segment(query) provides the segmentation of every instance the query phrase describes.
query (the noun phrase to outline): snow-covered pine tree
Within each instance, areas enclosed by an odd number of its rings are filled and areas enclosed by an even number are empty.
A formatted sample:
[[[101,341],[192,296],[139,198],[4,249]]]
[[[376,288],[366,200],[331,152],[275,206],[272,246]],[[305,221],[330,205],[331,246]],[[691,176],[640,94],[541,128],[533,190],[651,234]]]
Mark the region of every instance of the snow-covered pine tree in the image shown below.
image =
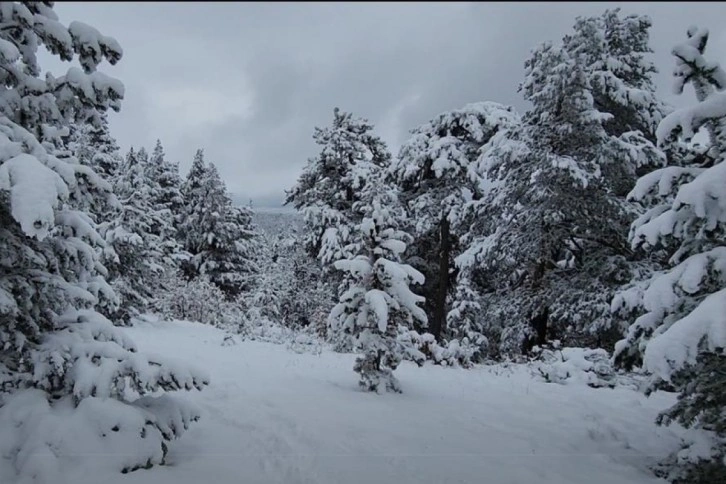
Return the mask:
[[[633,223],[630,234],[631,244],[655,251],[672,247],[668,268],[655,274],[652,278],[617,296],[613,302],[614,310],[636,308],[642,313],[630,327],[626,338],[616,344],[615,361],[626,366],[641,363],[653,376],[651,390],[666,382],[681,392],[678,404],[661,416],[661,423],[676,420],[688,427],[704,429],[713,436],[710,452],[698,454],[695,448],[686,449],[673,459],[676,466],[671,475],[675,482],[699,483],[716,482],[726,479],[726,418],[723,413],[726,388],[718,383],[726,372],[726,198],[726,139],[723,128],[726,124],[726,92],[726,72],[718,64],[707,61],[704,54],[708,38],[708,30],[690,27],[686,41],[677,45],[672,51],[676,59],[676,93],[682,93],[685,84],[693,83],[698,102],[695,106],[677,110],[662,119],[657,131],[658,144],[668,146],[679,138],[687,142],[702,128],[708,129],[710,142],[707,155],[700,165],[670,166],[650,173],[640,178],[629,196],[649,209]]]
[[[578,17],[573,26],[573,33],[563,38],[563,46],[571,55],[580,57],[588,80],[594,106],[600,111],[612,115],[603,124],[604,130],[611,136],[621,137],[622,141],[637,144],[641,156],[634,156],[631,164],[616,164],[627,172],[626,181],[634,175],[626,171],[635,169],[641,174],[663,164],[662,155],[654,148],[656,126],[670,110],[656,95],[652,77],[657,71],[654,65],[647,57],[653,52],[649,45],[649,33],[652,22],[648,16],[633,14],[620,17],[620,8],[607,10],[600,16]],[[643,142],[640,138],[647,140],[650,144]],[[630,191],[631,186],[624,191]]]
[[[102,189],[98,196],[84,197],[77,197],[76,203],[77,208],[81,208],[91,216],[97,224],[96,228],[100,236],[105,240],[106,229],[110,226],[109,222],[117,219],[120,215],[122,206],[113,192],[113,184],[123,162],[116,140],[111,136],[108,125],[107,115],[104,111],[99,118],[99,126],[89,123],[70,123],[70,135],[66,140],[67,151],[57,151],[56,156],[62,158],[72,156],[76,158],[80,164],[90,167],[103,181],[99,185]],[[99,301],[98,309],[105,315],[110,317],[119,311],[121,300],[117,297]],[[101,261],[108,270],[106,263],[114,259],[113,250],[109,245],[95,247],[101,253]],[[107,282],[111,282],[113,275],[106,277]]]
[[[114,39],[101,35],[96,29],[80,22],[63,25],[52,8],[52,2],[3,2],[0,6],[0,78],[4,87],[0,95],[0,350],[0,427],[7,430],[2,439],[0,454],[10,457],[18,474],[48,483],[58,478],[60,460],[68,456],[102,452],[120,457],[114,462],[121,471],[164,462],[166,442],[181,435],[198,413],[167,395],[148,395],[163,390],[201,388],[207,378],[180,366],[170,366],[164,361],[148,361],[114,325],[94,310],[105,300],[115,299],[95,248],[103,244],[93,221],[94,200],[111,197],[111,186],[89,166],[78,161],[65,146],[70,124],[90,123],[100,130],[102,113],[110,108],[118,111],[123,94],[122,83],[95,70],[104,58],[114,65],[121,57],[121,48]],[[60,77],[42,76],[37,54],[41,45],[60,60],[79,62]],[[96,438],[74,441],[62,433],[70,420]]]
[[[350,241],[352,229],[360,220],[360,216],[352,209],[366,183],[367,175],[356,167],[364,163],[368,172],[390,165],[391,156],[384,142],[372,133],[373,125],[363,118],[358,118],[335,107],[332,126],[323,128],[316,127],[313,137],[316,143],[322,147],[320,152],[316,157],[309,159],[296,185],[287,193],[286,204],[292,203],[294,207],[302,212],[305,220],[304,244],[310,256],[320,259],[325,267],[337,260],[346,256],[344,249]]]
[[[156,210],[152,199],[158,188],[146,174],[147,167],[143,164],[144,156],[140,156],[131,148],[114,182],[114,191],[120,202],[120,208],[115,218],[101,224],[99,228],[105,239],[104,264],[109,270],[109,281],[121,301],[119,310],[108,315],[111,319],[129,322],[131,318],[145,312],[159,287],[158,283],[167,267],[163,249],[165,240],[158,234],[165,233],[162,227],[169,223],[167,210]]]
[[[391,166],[390,174],[402,193],[402,200],[407,206],[408,218],[416,221],[412,231],[416,238],[410,260],[424,274],[429,282],[424,291],[426,298],[431,333],[438,339],[446,335],[447,300],[450,296],[454,285],[452,274],[454,258],[459,254],[458,239],[464,229],[462,222],[463,209],[467,203],[481,195],[480,178],[473,169],[480,154],[480,150],[498,130],[500,125],[509,125],[516,116],[513,108],[490,102],[468,104],[461,109],[440,114],[428,122],[412,131],[412,136],[401,148],[398,156]]]
[[[225,293],[228,298],[233,299],[251,286],[254,275],[258,270],[254,258],[254,246],[257,234],[252,226],[250,209],[234,206],[214,164],[205,165],[203,150],[198,150],[182,191],[185,205],[179,231],[183,239],[185,250],[191,254],[191,258],[183,263],[182,267],[188,279],[192,279],[200,274],[204,274]]]
[[[356,361],[354,370],[360,374],[360,387],[367,391],[389,390],[400,392],[400,386],[393,374],[403,356],[403,349],[397,339],[400,327],[410,328],[416,319],[425,326],[427,319],[424,310],[418,306],[425,298],[416,295],[408,288],[411,283],[423,284],[424,276],[412,267],[401,262],[401,255],[412,238],[397,227],[402,217],[402,210],[395,197],[395,193],[380,180],[370,178],[361,200],[356,202],[353,209],[361,213],[363,221],[354,229],[352,242],[345,250],[351,256],[334,262],[335,268],[346,273],[340,300],[330,313],[329,320],[332,332],[336,335],[350,338],[353,348],[363,353]]]
[[[358,201],[368,179],[368,171],[385,170],[392,158],[384,142],[373,133],[373,126],[367,119],[359,118],[335,108],[332,126],[322,128],[316,127],[313,138],[321,148],[319,155],[309,159],[295,186],[287,192],[286,204],[291,204],[302,213],[304,221],[302,229],[295,236],[298,244],[302,244],[303,252],[295,248],[290,260],[294,276],[290,289],[294,287],[303,289],[301,297],[295,296],[296,292],[290,292],[289,304],[283,311],[283,319],[292,325],[304,325],[313,324],[323,332],[327,331],[325,321],[330,310],[336,301],[341,274],[333,269],[332,262],[346,256],[344,252],[351,239],[353,229],[361,220],[361,214],[353,210],[353,205]],[[359,165],[365,165],[365,170],[360,169]]]
[[[202,149],[197,149],[190,170],[181,187],[181,192],[184,205],[177,221],[177,238],[184,249],[191,254],[196,252],[203,242],[202,237],[198,230],[203,208],[201,204],[204,196],[202,185],[207,170]],[[190,262],[182,263],[182,268],[187,279],[192,279],[196,271]]]
[[[172,269],[177,268],[186,255],[182,253],[182,248],[177,240],[177,219],[181,215],[184,202],[181,193],[181,180],[178,169],[178,164],[166,160],[164,151],[160,140],[157,140],[153,152],[144,168],[144,173],[151,188],[150,193],[150,203],[153,211],[161,215],[163,223],[156,225],[152,228],[152,233],[159,237],[164,256],[166,266]]]
[[[219,238],[218,244],[210,261],[215,261],[215,269],[205,269],[205,273],[209,274],[211,280],[217,284],[227,295],[234,297],[244,292],[249,292],[255,287],[260,271],[258,262],[260,257],[259,238],[259,233],[252,221],[253,212],[251,207],[233,205],[230,196],[226,194],[229,204],[225,212],[224,225]],[[212,163],[209,167],[215,167]]]
[[[495,335],[501,352],[514,354],[556,337],[576,346],[589,345],[610,346],[620,334],[610,311],[610,300],[615,291],[632,278],[632,254],[623,234],[637,213],[625,197],[638,172],[666,163],[664,154],[652,143],[654,123],[662,116],[662,105],[656,101],[649,75],[653,69],[646,61],[649,20],[631,16],[620,19],[614,11],[599,17],[577,20],[574,34],[564,38],[562,45],[542,44],[525,64],[526,77],[521,89],[533,106],[523,119],[523,129],[505,131],[506,136],[485,148],[477,166],[487,193],[477,205],[478,219],[484,222],[469,251],[484,278],[482,285],[489,288],[485,303],[490,324],[502,332]],[[622,39],[633,39],[627,46]]]
[[[100,116],[98,127],[91,123],[72,124],[70,137],[67,144],[69,148],[81,164],[91,166],[95,172],[105,180],[111,182],[116,178],[119,169],[124,160],[120,153],[120,149],[116,141],[110,133],[107,115],[104,111]]]
[[[167,160],[161,141],[157,139],[156,144],[152,153],[148,167],[147,176],[160,186],[160,190],[155,198],[155,202],[158,206],[168,208],[174,214],[179,213],[183,203],[183,198],[181,192],[181,187],[182,183],[179,173],[178,163]]]
[[[265,270],[261,275],[255,288],[245,305],[247,309],[248,319],[254,320],[263,318],[275,322],[281,322],[282,307],[281,294],[283,289],[280,283],[280,269],[277,263],[273,262],[265,265]]]

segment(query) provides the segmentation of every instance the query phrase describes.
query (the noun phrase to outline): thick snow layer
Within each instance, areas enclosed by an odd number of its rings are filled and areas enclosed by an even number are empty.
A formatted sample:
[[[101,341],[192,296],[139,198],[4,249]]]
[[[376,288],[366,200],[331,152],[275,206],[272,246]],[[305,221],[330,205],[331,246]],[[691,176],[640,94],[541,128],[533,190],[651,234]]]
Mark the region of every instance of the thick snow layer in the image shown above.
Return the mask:
[[[584,384],[594,387],[615,386],[615,375],[609,360],[609,354],[603,349],[592,349],[568,347],[560,350],[545,350],[539,358],[543,361],[535,366],[546,381],[565,384],[566,383]]]
[[[694,106],[680,109],[666,116],[659,125],[656,131],[656,135],[659,145],[665,144],[673,132],[680,129],[683,135],[686,140],[691,140],[700,127],[708,121],[722,118],[726,116],[726,93],[716,93],[704,101],[699,103]]]
[[[653,424],[656,414],[674,402],[673,394],[655,393],[649,398],[626,388],[605,389],[547,384],[532,377],[526,367],[483,367],[466,370],[403,363],[396,371],[404,393],[378,395],[359,391],[352,367],[356,356],[324,352],[319,355],[293,353],[281,345],[249,341],[229,346],[222,345],[225,334],[211,326],[182,322],[144,322],[123,331],[137,343],[141,352],[170,356],[181,356],[209,370],[212,382],[205,391],[179,395],[201,409],[201,420],[170,446],[168,465],[124,474],[99,471],[105,459],[117,461],[101,452],[81,457],[65,477],[74,484],[155,484],[242,483],[329,484],[412,483],[517,484],[536,482],[542,484],[627,484],[666,483],[652,475],[647,466],[680,448],[676,428],[661,428]],[[14,483],[6,461],[0,458],[0,483]],[[93,459],[93,467],[81,465],[83,458]]]
[[[14,44],[4,39],[0,39],[0,61],[4,64],[10,64],[16,62],[20,57],[20,53],[17,48]]]
[[[41,240],[45,237],[55,222],[54,210],[57,206],[59,198],[67,196],[67,188],[60,176],[39,161],[33,156],[26,154],[20,154],[0,165],[0,189],[9,190],[11,194],[12,217],[20,224],[22,229],[27,235],[34,236]]]
[[[700,349],[704,347],[713,350],[726,348],[726,288],[708,296],[688,315],[675,323],[668,330],[657,336],[647,346],[644,357],[644,367],[665,380],[669,380],[674,372],[687,364],[694,364]]]

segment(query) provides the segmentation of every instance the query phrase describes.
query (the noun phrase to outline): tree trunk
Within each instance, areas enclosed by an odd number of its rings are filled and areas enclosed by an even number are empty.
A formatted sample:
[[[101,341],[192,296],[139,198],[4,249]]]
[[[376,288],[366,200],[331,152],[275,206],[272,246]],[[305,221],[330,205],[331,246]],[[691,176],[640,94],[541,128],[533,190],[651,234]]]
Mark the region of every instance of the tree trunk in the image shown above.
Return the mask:
[[[435,308],[434,317],[430,325],[430,331],[438,342],[441,340],[441,335],[445,331],[446,317],[446,301],[449,285],[449,257],[450,251],[449,222],[444,214],[440,223],[439,267],[438,280],[438,288],[435,297]]]
[[[549,314],[549,307],[544,307],[540,314],[535,317],[532,322],[536,333],[536,344],[539,346],[546,344],[547,340],[548,318]]]
[[[540,347],[546,343],[547,339],[549,308],[545,304],[538,312],[531,315],[530,324],[535,334],[525,339],[523,346],[523,353],[528,355],[532,348],[536,345]],[[540,254],[533,271],[531,284],[534,291],[542,291],[542,284],[547,270],[548,252],[548,248],[544,236],[540,240]],[[545,236],[549,231],[549,227],[543,223],[542,229]]]

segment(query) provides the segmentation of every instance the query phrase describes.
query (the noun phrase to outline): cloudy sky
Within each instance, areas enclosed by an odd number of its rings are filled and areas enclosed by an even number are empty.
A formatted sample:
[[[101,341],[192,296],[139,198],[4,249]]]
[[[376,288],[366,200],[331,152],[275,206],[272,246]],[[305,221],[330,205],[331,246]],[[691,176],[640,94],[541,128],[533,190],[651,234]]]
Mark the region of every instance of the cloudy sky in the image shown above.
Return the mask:
[[[125,52],[118,66],[103,65],[103,71],[124,81],[127,95],[120,113],[110,115],[112,131],[125,151],[131,145],[151,147],[160,137],[169,158],[180,162],[182,174],[186,174],[197,147],[204,148],[207,160],[216,163],[229,189],[241,200],[253,199],[255,207],[279,205],[307,160],[318,151],[312,139],[313,127],[329,124],[334,106],[371,120],[395,154],[409,130],[439,113],[475,101],[491,100],[514,105],[523,112],[527,107],[517,90],[529,50],[544,40],[558,40],[568,32],[577,15],[596,15],[608,8],[621,6],[624,13],[647,13],[652,19],[651,41],[658,70],[656,82],[664,98],[677,107],[694,101],[692,90],[680,97],[671,95],[672,45],[683,38],[689,24],[710,28],[709,51],[713,60],[726,61],[726,3],[485,3],[242,3],[188,2],[88,3],[58,2],[55,9],[63,23],[80,20],[119,40]]]

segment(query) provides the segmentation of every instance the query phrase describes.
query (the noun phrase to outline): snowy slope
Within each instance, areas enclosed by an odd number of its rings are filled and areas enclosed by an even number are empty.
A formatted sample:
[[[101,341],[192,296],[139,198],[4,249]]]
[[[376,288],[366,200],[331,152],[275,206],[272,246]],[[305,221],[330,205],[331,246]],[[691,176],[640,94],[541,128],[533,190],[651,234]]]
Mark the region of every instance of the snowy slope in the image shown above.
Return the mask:
[[[657,393],[648,399],[630,389],[591,389],[584,386],[547,384],[534,380],[524,367],[462,370],[404,364],[396,371],[405,393],[377,395],[359,392],[352,368],[354,356],[323,352],[320,356],[292,353],[283,346],[253,342],[221,347],[224,333],[207,325],[183,322],[145,322],[124,331],[136,341],[142,351],[184,358],[209,372],[212,384],[203,391],[184,395],[202,408],[202,418],[170,449],[170,465],[126,474],[87,475],[81,466],[69,481],[78,484],[133,484],[264,483],[337,484],[431,483],[544,484],[620,484],[665,482],[653,477],[646,467],[679,447],[675,430],[656,427],[653,421],[658,411],[670,405],[673,395]]]

